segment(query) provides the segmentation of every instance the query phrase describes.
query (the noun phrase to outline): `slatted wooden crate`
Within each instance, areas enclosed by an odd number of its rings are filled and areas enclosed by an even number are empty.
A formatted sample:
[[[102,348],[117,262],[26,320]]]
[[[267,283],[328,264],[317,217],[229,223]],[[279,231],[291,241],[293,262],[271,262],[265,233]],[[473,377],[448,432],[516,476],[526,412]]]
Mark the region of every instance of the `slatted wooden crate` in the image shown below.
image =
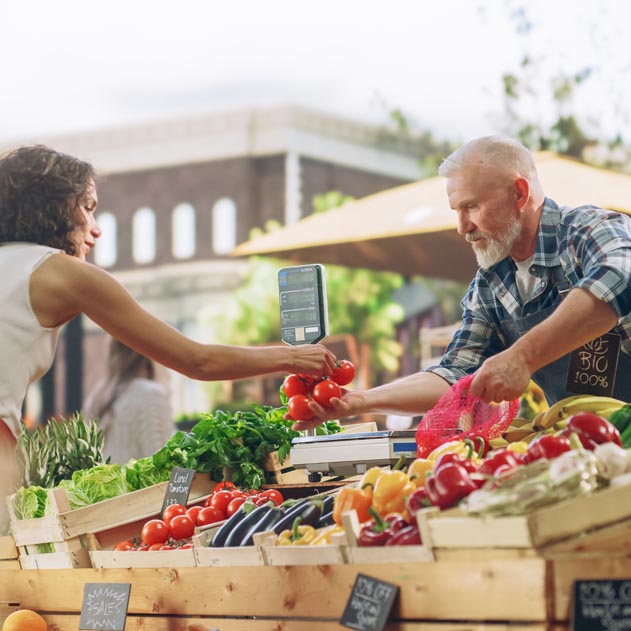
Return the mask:
[[[19,554],[20,565],[24,569],[54,569],[80,567],[90,567],[92,563],[89,552],[86,535],[115,529],[119,527],[158,515],[169,482],[165,482],[156,485],[88,506],[71,510],[65,489],[56,489],[49,491],[51,504],[51,514],[38,519],[18,520],[13,510],[12,497],[8,498],[12,532]],[[192,484],[188,503],[200,501],[209,496],[216,483],[209,479],[208,475],[197,475]],[[40,544],[53,544],[54,552],[42,553],[39,548]]]
[[[512,550],[516,552],[522,550],[533,550],[545,555],[546,550],[563,551],[561,544],[589,535],[597,536],[598,530],[615,526],[624,530],[631,519],[631,485],[602,489],[587,496],[573,498],[518,516],[495,517],[483,516],[478,517],[469,515],[457,509],[442,511],[431,509],[419,511],[417,515],[423,540],[437,553],[442,549],[477,549]]]
[[[344,534],[338,535],[333,535],[330,544],[314,545],[276,545],[277,536],[272,532],[263,532],[254,535],[255,544],[261,546],[267,565],[286,566],[318,565],[322,566],[343,564],[347,562],[347,553],[346,538]]]
[[[0,630],[2,627],[5,619],[12,613],[20,608],[19,603],[15,602],[7,601],[0,600]],[[0,569],[10,569],[3,566],[0,565]]]
[[[17,548],[13,536],[2,536],[0,539],[0,569],[17,569],[20,567]]]
[[[209,547],[209,544],[214,534],[223,522],[221,522],[209,528],[200,529],[197,535],[193,536],[193,548],[195,555],[196,565],[202,567],[223,567],[258,566],[267,564],[267,559],[264,550],[260,544],[242,547]]]

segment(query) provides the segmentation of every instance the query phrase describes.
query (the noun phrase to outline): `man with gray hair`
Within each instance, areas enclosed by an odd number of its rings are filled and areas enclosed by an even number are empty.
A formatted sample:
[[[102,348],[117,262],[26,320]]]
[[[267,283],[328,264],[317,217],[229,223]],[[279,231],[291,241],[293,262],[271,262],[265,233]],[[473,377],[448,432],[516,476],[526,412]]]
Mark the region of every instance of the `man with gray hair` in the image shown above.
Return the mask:
[[[346,392],[341,399],[332,400],[332,409],[324,409],[315,403],[309,404],[317,418],[294,425],[298,429],[309,429],[324,420],[369,412],[416,415],[430,410],[451,385],[464,375],[476,373],[469,392],[487,402],[515,399],[523,394],[531,378],[542,387],[550,404],[575,392],[592,392],[601,385],[612,397],[631,400],[631,219],[625,215],[588,205],[572,208],[559,206],[544,194],[531,153],[516,140],[497,136],[477,138],[459,148],[442,162],[438,174],[446,178],[448,201],[458,217],[458,231],[474,250],[479,268],[462,302],[462,327],[456,332],[439,365],[379,387],[360,392]]]

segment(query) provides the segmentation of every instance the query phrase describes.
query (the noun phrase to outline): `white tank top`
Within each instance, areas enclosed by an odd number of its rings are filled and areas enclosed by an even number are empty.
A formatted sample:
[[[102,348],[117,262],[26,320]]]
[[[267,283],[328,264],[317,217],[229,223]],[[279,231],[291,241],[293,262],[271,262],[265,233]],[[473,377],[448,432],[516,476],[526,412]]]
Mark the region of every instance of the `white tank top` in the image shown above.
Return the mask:
[[[0,272],[2,278],[0,288],[0,415],[14,435],[18,436],[20,431],[21,407],[29,384],[38,379],[47,372],[53,361],[60,327],[48,328],[42,326],[32,310],[29,293],[30,275],[50,256],[61,251],[57,249],[29,243],[7,243],[0,246]]]

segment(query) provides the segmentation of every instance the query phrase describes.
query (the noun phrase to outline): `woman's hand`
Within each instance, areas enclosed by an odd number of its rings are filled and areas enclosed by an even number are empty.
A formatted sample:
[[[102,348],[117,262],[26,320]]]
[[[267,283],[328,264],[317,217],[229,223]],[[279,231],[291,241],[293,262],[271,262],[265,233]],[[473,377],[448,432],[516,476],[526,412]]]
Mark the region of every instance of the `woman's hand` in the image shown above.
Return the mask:
[[[306,344],[301,346],[290,347],[291,349],[290,365],[287,370],[291,373],[297,373],[306,374],[318,377],[330,375],[335,368],[336,364],[336,356],[324,346],[320,344]]]

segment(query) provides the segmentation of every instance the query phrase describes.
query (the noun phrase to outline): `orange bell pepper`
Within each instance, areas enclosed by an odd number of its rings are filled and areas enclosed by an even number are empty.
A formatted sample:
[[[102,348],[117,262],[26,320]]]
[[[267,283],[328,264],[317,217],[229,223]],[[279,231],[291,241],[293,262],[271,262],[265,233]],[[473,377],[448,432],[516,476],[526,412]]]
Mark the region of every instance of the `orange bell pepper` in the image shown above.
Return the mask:
[[[400,513],[405,514],[406,510],[406,497],[416,490],[416,487],[405,472],[398,470],[386,471],[378,478],[373,491],[372,502],[375,509],[382,517],[390,513]]]
[[[342,488],[337,494],[335,498],[333,510],[333,519],[336,524],[342,525],[341,513],[355,509],[360,523],[367,521],[370,517],[368,510],[372,504],[372,490],[369,488],[365,489],[349,487]]]

